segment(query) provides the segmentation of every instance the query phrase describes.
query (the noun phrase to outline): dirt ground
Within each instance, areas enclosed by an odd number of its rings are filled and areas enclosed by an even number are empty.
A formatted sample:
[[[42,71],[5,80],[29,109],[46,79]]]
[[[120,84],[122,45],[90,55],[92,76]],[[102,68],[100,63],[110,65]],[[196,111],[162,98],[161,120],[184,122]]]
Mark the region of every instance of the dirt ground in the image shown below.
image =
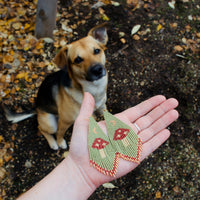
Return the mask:
[[[178,110],[180,114],[179,119],[169,127],[172,134],[169,140],[150,156],[135,170],[122,178],[112,182],[115,188],[99,187],[89,199],[93,200],[102,199],[117,200],[146,199],[200,199],[199,159],[200,125],[200,6],[200,0],[178,0],[174,1],[158,0],[134,0],[127,3],[118,0],[119,4],[104,1],[104,5],[100,8],[92,8],[98,1],[74,1],[72,5],[65,8],[58,3],[57,30],[54,34],[54,44],[43,40],[36,44],[31,43],[30,35],[34,35],[34,29],[27,25],[33,23],[36,10],[36,1],[0,1],[0,30],[0,99],[14,110],[26,110],[33,106],[33,101],[39,86],[45,75],[58,69],[50,62],[61,46],[86,35],[89,29],[98,24],[108,21],[110,25],[108,32],[109,40],[106,51],[107,67],[109,73],[108,96],[107,104],[109,111],[114,114],[132,106],[154,95],[163,94],[168,98],[175,97],[179,102]],[[0,112],[0,199],[12,200],[39,181],[64,159],[65,151],[61,150],[56,151],[50,150],[46,141],[43,137],[37,134],[37,120],[33,118],[13,125],[5,120],[2,109]],[[132,29],[137,25],[142,25],[136,33],[131,34]],[[24,28],[18,29],[17,23],[21,23]],[[70,141],[70,134],[66,134],[66,140]]]

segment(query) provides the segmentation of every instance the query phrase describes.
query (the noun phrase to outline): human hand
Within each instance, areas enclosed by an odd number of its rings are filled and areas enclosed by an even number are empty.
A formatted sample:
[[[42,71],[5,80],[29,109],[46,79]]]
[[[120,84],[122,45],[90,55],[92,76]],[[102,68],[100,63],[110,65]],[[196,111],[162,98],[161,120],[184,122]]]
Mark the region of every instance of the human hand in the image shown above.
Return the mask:
[[[170,131],[166,128],[178,118],[178,113],[175,109],[178,105],[178,101],[172,98],[167,100],[164,96],[159,95],[151,98],[139,104],[120,113],[115,116],[131,127],[142,141],[143,145],[141,155],[141,161],[144,159],[155,150],[163,143],[167,140],[170,135]],[[85,93],[83,101],[79,115],[76,120],[74,125],[72,137],[70,145],[69,155],[68,155],[77,167],[85,180],[86,184],[96,187],[104,183],[120,177],[126,174],[136,168],[138,164],[133,162],[122,160],[124,159],[119,159],[119,164],[117,170],[116,177],[113,177],[102,174],[90,165],[89,156],[88,145],[88,135],[89,117],[92,115],[94,107],[94,99],[89,93]],[[106,126],[104,120],[98,124],[106,134]],[[140,130],[136,127],[137,125]]]

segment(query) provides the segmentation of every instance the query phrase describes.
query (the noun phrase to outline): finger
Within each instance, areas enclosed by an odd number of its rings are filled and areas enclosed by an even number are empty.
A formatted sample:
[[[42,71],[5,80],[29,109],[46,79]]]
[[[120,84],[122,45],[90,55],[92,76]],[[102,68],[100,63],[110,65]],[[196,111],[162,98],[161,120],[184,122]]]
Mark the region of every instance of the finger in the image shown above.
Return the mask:
[[[88,132],[89,118],[92,114],[94,109],[94,104],[95,104],[93,96],[89,93],[84,93],[83,101],[81,107],[79,114],[74,124],[74,131],[75,135],[81,133],[81,132],[87,134]]]
[[[72,137],[70,145],[70,150],[75,154],[73,155],[78,155],[82,153],[80,152],[87,152],[87,138],[88,134],[89,118],[92,114],[93,113],[94,105],[95,104],[93,96],[89,93],[84,93],[84,96],[80,111],[80,112],[74,124]],[[84,144],[86,145],[83,145]]]
[[[145,115],[149,112],[154,108],[159,105],[167,99],[165,97],[161,95],[156,95],[158,96],[155,96],[135,106],[126,110],[121,113],[122,114],[127,117],[130,122],[133,122],[144,115]]]
[[[178,118],[178,112],[175,110],[171,110],[168,112],[156,121],[150,126],[146,129],[142,131],[139,134],[139,136],[144,144],[146,142],[149,140],[158,133],[164,129],[168,126]]]
[[[176,99],[172,98],[165,101],[161,104],[155,108],[150,112],[146,115],[140,118],[134,122],[137,129],[141,131],[142,130],[150,126],[153,122],[157,120],[166,113],[171,110],[177,107],[178,105],[178,101]]]
[[[140,161],[141,162],[149,155],[165,142],[169,137],[170,135],[170,131],[168,129],[164,129],[155,136],[150,140],[146,143],[142,145],[142,151]],[[123,161],[125,160],[120,160],[118,167],[118,171],[116,175],[116,177],[121,177],[121,176],[126,174],[126,173],[131,171],[139,165],[139,164],[131,162]]]
[[[167,129],[165,129],[163,130],[156,135],[147,142],[144,144],[143,144],[142,148],[141,161],[143,160],[154,151],[168,139],[170,135],[170,131]]]
[[[95,102],[93,97],[90,93],[86,92],[84,94],[83,100],[79,114],[77,118],[78,120],[85,119],[89,119],[89,118],[93,113]]]

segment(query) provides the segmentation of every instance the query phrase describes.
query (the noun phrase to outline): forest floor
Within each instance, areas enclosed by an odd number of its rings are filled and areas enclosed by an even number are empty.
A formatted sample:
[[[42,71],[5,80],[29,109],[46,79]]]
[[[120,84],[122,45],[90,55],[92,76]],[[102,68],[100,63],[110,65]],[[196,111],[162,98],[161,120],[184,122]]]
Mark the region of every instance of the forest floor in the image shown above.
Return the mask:
[[[94,7],[98,1],[73,1],[72,5],[65,8],[58,3],[57,28],[54,34],[53,44],[49,39],[37,40],[33,37],[36,8],[36,0],[28,1],[18,0],[14,1],[10,0],[5,1],[0,0],[0,100],[12,109],[17,111],[30,109],[34,104],[34,100],[39,86],[46,75],[58,69],[52,62],[55,55],[61,47],[86,35],[93,26],[107,21],[111,24],[108,32],[109,40],[106,53],[109,78],[107,107],[113,114],[121,111],[157,94],[164,94],[167,98],[174,97],[179,101],[178,110],[180,114],[179,119],[170,126],[171,136],[158,150],[151,155],[136,169],[122,178],[112,182],[114,188],[99,187],[89,199],[93,200],[104,199],[114,200],[149,199],[200,199],[200,161],[199,157],[200,131],[200,0],[178,0],[174,1],[158,0],[131,0],[128,5],[123,1],[113,2],[105,0],[103,6],[98,8]],[[66,153],[64,150],[52,151],[49,147],[45,139],[37,133],[37,122],[35,117],[16,124],[7,123],[1,108],[0,113],[0,199],[12,200],[39,181],[61,162]],[[136,33],[131,34],[133,27],[141,27]],[[70,142],[70,134],[66,134],[66,140]]]

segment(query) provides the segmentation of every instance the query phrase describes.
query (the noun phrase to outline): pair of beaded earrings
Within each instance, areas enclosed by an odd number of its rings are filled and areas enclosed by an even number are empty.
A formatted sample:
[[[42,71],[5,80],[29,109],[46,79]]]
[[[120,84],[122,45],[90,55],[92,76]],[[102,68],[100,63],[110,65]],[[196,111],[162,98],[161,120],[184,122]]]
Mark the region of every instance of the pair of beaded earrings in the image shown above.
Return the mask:
[[[118,162],[120,157],[126,160],[134,162],[139,163],[140,159],[140,156],[142,148],[142,143],[140,139],[134,131],[130,127],[108,112],[106,111],[104,114],[108,135],[108,136],[103,132],[93,117],[89,117],[89,126],[88,145],[91,165],[99,171],[104,174],[112,176],[115,176],[117,170]]]

